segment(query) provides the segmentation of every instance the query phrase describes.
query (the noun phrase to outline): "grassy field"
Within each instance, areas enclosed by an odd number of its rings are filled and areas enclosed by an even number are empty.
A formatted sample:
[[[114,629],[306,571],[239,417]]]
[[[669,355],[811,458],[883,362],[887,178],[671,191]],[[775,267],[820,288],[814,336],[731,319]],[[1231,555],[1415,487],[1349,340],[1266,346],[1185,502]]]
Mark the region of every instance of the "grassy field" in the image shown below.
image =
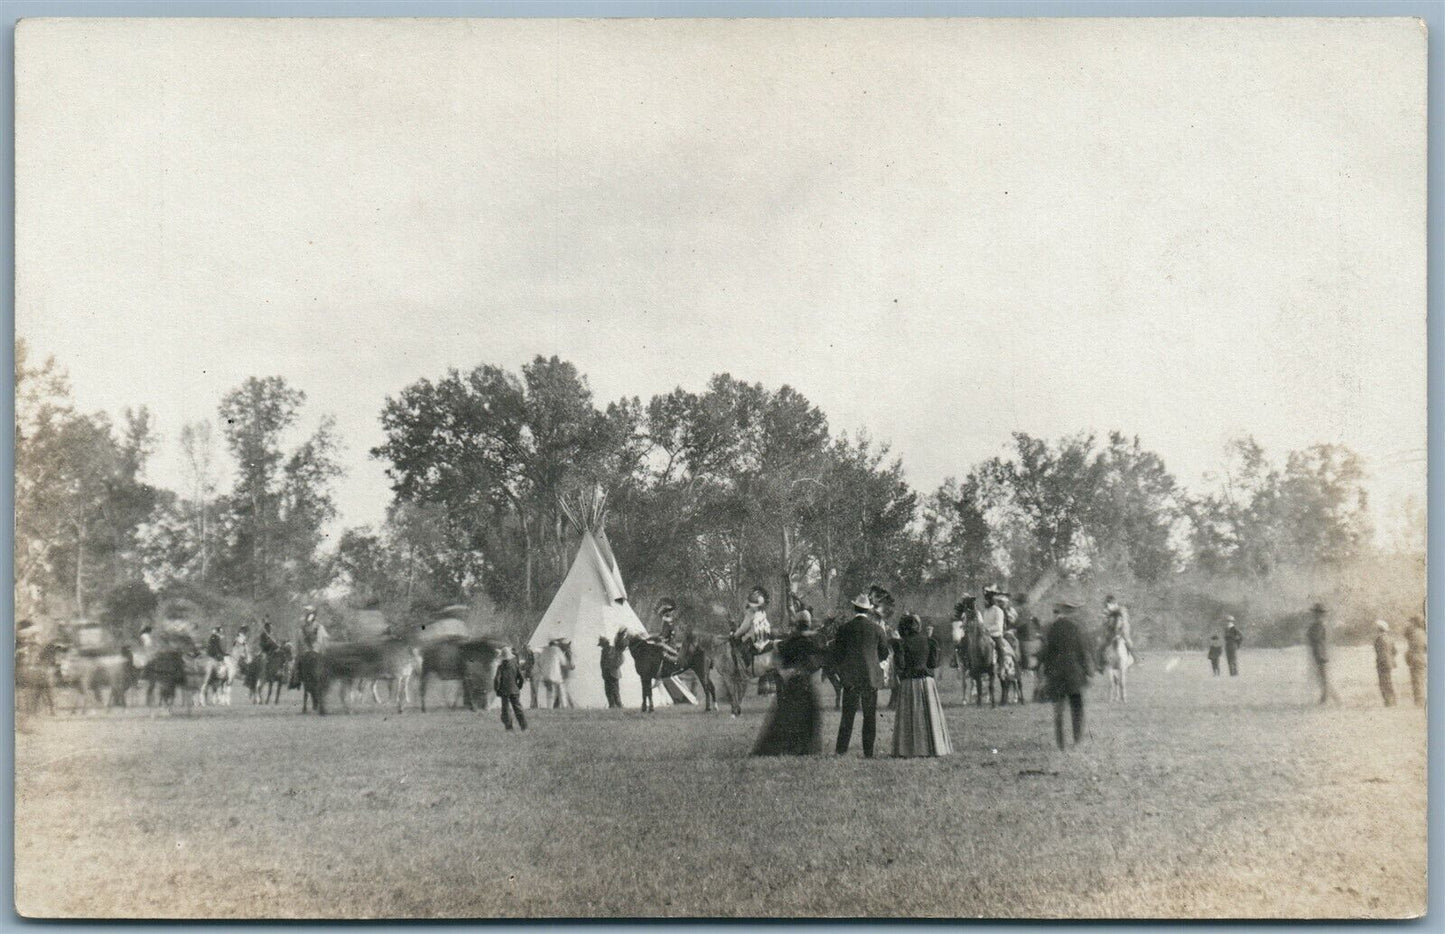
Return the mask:
[[[1039,704],[995,710],[962,707],[954,673],[940,678],[957,754],[944,760],[862,760],[856,744],[850,756],[761,761],[746,756],[768,701],[753,699],[741,720],[688,708],[658,712],[537,711],[527,734],[504,733],[493,710],[300,716],[297,692],[280,708],[207,709],[187,718],[141,710],[29,720],[16,735],[16,901],[25,916],[386,917],[577,916],[1407,917],[1426,909],[1426,716],[1408,705],[1408,677],[1400,672],[1406,707],[1382,709],[1367,649],[1340,652],[1341,709],[1314,708],[1302,650],[1244,652],[1242,677],[1212,679],[1203,656],[1150,655],[1133,673],[1129,704],[1110,705],[1102,682],[1090,697],[1088,740],[1068,754],[1053,749],[1051,709]],[[879,748],[886,751],[893,723],[886,713],[880,721]],[[829,749],[837,720],[824,721]]]

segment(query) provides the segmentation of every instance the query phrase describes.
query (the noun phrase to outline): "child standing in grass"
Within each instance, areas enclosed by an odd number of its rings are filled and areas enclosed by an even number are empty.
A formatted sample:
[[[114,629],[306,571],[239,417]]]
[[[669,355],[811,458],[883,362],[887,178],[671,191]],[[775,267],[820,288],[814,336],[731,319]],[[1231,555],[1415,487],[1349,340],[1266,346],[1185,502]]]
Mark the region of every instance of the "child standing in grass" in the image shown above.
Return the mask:
[[[528,728],[519,699],[522,686],[522,675],[511,646],[502,646],[501,655],[494,678],[494,690],[501,703],[501,719],[506,731],[512,731],[511,714],[514,713],[519,727],[523,732]]]

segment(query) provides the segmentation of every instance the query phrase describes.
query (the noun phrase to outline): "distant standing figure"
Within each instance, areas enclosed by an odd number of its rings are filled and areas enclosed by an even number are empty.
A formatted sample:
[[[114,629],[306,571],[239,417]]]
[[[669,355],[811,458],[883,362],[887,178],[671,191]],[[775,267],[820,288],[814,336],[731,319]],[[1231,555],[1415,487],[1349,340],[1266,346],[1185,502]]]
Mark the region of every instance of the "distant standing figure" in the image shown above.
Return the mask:
[[[493,689],[501,703],[501,719],[506,731],[512,731],[511,715],[515,714],[518,727],[524,732],[527,728],[526,719],[519,699],[523,681],[520,669],[511,645],[504,645],[500,651],[500,659],[494,676]]]
[[[1425,689],[1428,664],[1427,653],[1427,635],[1423,617],[1415,616],[1406,632],[1407,647],[1405,657],[1406,664],[1410,675],[1413,700],[1416,706],[1423,706],[1425,699]]]
[[[1393,685],[1393,671],[1397,664],[1397,648],[1389,633],[1388,623],[1384,620],[1376,620],[1378,633],[1374,641],[1374,647],[1378,680],[1384,706],[1389,707],[1396,705],[1396,697]]]
[[[1237,626],[1234,616],[1226,616],[1226,627],[1224,635],[1225,652],[1230,676],[1234,677],[1239,675],[1238,660],[1238,652],[1243,640],[1242,634]]]
[[[930,635],[921,634],[919,617],[908,613],[900,621],[894,668],[899,678],[899,700],[894,728],[892,752],[895,757],[937,757],[951,755],[953,750],[947,724],[931,670],[938,668],[939,646]]]
[[[1213,676],[1218,677],[1221,673],[1220,660],[1224,650],[1220,636],[1217,634],[1210,636],[1210,643],[1207,654],[1211,667]]]
[[[623,650],[605,637],[601,636],[598,643],[601,655],[600,662],[608,708],[619,708],[623,706],[620,697],[620,678]]]
[[[1083,693],[1092,674],[1091,662],[1093,657],[1082,631],[1072,616],[1079,610],[1078,604],[1061,602],[1054,607],[1057,615],[1049,628],[1041,660],[1045,672],[1047,696],[1054,702],[1056,743],[1061,750],[1066,748],[1063,718],[1065,706],[1070,707],[1073,741],[1075,746],[1082,740],[1084,729],[1084,704]]]
[[[573,707],[567,688],[566,679],[570,664],[565,647],[565,640],[557,639],[549,643],[543,650],[538,662],[544,687],[546,691],[546,706],[553,708]]]
[[[1307,637],[1317,679],[1321,688],[1319,704],[1323,705],[1332,700],[1338,705],[1340,701],[1330,681],[1329,672],[1329,656],[1328,633],[1325,621],[1328,609],[1321,603],[1317,603],[1312,607],[1313,621],[1308,630]]]
[[[845,754],[849,747],[855,719],[861,707],[863,753],[866,759],[873,757],[877,714],[877,694],[883,683],[882,661],[889,657],[889,649],[882,627],[875,621],[873,604],[866,593],[855,598],[851,604],[856,615],[840,628],[833,643],[832,660],[843,686],[843,708],[835,747],[838,755]]]
[[[753,756],[810,755],[822,752],[821,718],[812,676],[822,662],[820,650],[813,637],[811,612],[803,608],[795,615],[792,634],[778,644],[780,684],[773,708],[768,716],[752,750]]]

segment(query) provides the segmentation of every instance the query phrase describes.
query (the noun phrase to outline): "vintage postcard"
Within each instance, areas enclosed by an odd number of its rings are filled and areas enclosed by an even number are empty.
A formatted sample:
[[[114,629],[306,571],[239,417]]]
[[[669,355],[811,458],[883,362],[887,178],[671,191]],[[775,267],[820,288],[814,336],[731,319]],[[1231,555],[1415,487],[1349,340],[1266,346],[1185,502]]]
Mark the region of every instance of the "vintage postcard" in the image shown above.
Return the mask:
[[[16,35],[15,909],[26,918],[1410,918],[1427,911],[1426,345],[1426,33],[1416,19],[51,19],[22,21]]]

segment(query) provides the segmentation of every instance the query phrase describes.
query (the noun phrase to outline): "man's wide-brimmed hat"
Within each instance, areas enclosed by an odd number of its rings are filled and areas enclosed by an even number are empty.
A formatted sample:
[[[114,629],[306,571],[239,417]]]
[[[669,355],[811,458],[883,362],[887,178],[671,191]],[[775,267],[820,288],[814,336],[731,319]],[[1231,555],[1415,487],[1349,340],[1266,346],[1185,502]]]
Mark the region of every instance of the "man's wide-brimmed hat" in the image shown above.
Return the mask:
[[[501,657],[505,658],[509,658],[514,655],[514,651],[510,645],[503,645],[500,650]]]
[[[867,593],[862,593],[855,597],[851,602],[853,608],[865,611],[873,611],[875,607]]]
[[[1326,613],[1326,606],[1321,602],[1317,602],[1311,607],[1311,612],[1317,615]]]
[[[982,591],[984,595],[998,595],[1004,592],[996,585],[989,585],[984,587]]]
[[[1390,628],[1388,622],[1382,619],[1377,619],[1375,622],[1375,626],[1382,631],[1386,631]]]
[[[1231,615],[1227,615],[1224,617],[1224,621],[1231,624],[1235,622],[1235,618]]]
[[[1058,612],[1072,612],[1080,609],[1080,606],[1076,603],[1065,600],[1061,600],[1054,603],[1054,609]]]

